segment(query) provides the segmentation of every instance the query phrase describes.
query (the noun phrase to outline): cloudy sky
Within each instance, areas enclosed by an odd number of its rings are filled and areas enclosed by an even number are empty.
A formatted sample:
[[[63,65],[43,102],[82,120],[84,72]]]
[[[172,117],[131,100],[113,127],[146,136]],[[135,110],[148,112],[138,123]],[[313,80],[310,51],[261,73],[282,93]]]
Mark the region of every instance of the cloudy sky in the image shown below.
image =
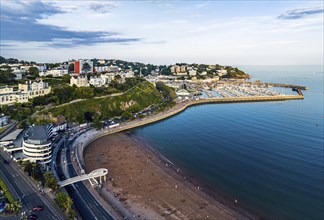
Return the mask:
[[[323,1],[217,1],[191,1],[157,0],[119,1],[93,0],[89,1],[67,0],[1,0],[1,40],[0,44],[1,56],[9,57],[40,62],[61,62],[69,59],[88,58],[112,58],[158,64],[169,64],[177,62],[192,62],[213,64],[218,63],[228,65],[284,65],[323,64],[323,22],[324,16]]]

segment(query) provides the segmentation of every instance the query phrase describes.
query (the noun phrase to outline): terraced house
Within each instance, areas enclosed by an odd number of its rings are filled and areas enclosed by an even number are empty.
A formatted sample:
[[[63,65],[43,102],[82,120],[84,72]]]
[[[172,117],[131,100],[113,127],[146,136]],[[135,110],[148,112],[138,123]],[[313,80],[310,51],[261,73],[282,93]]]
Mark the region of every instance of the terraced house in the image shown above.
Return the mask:
[[[51,87],[47,85],[49,84],[47,82],[43,82],[41,79],[40,81],[36,81],[34,82],[28,81],[27,80],[25,84],[18,84],[18,89],[13,88],[13,87],[6,86],[0,87],[0,105],[10,105],[16,103],[25,103],[29,101],[29,99],[31,99],[38,96],[42,96],[50,93],[51,91]]]

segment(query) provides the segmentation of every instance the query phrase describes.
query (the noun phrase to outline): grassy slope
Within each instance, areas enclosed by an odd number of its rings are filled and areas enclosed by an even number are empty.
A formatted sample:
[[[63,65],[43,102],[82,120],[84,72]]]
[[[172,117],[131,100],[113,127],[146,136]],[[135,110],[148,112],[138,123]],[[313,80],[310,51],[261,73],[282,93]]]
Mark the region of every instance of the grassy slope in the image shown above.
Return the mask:
[[[9,202],[9,203],[13,203],[14,201],[14,200],[6,185],[5,184],[1,178],[0,181],[0,188],[4,191],[5,195],[7,198]]]
[[[56,108],[49,111],[54,117],[60,115],[64,115],[68,121],[75,121],[81,123],[85,122],[84,115],[85,112],[89,112],[93,113],[95,119],[102,120],[121,115],[124,112],[125,108],[124,106],[126,102],[132,105],[126,109],[130,112],[132,111],[135,112],[154,104],[160,103],[163,99],[161,93],[151,84],[147,82],[141,84],[125,94],[121,96],[104,98],[100,99],[90,99],[76,103],[71,104],[61,107]]]

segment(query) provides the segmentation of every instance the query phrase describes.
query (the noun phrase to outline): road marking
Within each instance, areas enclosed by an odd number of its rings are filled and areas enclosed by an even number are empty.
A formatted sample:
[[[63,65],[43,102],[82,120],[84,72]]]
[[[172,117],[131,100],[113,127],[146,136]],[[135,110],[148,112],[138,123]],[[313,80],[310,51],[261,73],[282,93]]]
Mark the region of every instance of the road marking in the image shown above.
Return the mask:
[[[76,192],[83,201],[86,207],[87,205],[88,209],[93,216],[96,220],[98,219],[96,216],[89,207],[90,206],[91,208],[90,204],[88,205],[81,195],[77,189],[76,188]]]

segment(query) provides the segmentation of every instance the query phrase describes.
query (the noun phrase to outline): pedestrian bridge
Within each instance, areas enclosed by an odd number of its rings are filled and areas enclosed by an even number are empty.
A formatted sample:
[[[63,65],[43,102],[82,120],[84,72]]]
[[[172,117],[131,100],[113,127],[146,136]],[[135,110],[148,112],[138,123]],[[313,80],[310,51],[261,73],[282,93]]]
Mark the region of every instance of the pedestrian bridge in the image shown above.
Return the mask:
[[[67,179],[63,181],[58,182],[59,186],[62,187],[75,183],[81,181],[85,180],[89,180],[92,186],[96,186],[98,185],[98,181],[94,178],[99,178],[100,184],[102,184],[102,177],[104,182],[105,180],[106,182],[106,175],[108,174],[108,170],[104,168],[102,168],[94,170],[88,174],[85,174]]]

